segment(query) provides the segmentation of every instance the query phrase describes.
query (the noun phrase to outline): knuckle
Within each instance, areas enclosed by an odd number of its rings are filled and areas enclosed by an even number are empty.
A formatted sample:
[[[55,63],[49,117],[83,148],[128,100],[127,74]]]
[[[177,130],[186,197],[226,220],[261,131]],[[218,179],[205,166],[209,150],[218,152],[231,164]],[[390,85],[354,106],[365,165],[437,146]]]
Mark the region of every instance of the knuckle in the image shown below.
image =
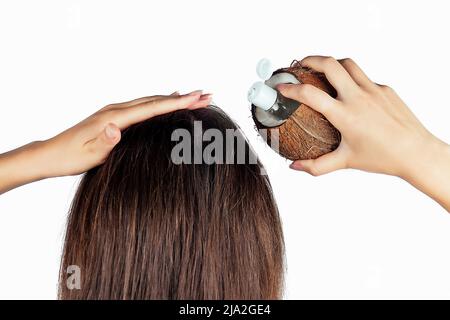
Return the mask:
[[[114,108],[115,106],[115,104],[109,104],[105,106],[100,109],[93,114],[95,115],[100,114],[108,110],[110,110]]]
[[[103,120],[107,120],[112,119],[118,114],[120,110],[114,109],[106,109],[108,110],[104,110],[101,114],[101,117],[99,117]]]
[[[317,167],[313,166],[311,166],[308,171],[310,174],[311,175],[315,177],[319,176],[320,174],[319,169],[318,171]]]
[[[107,109],[98,113],[93,116],[93,121],[100,127],[102,127],[107,124],[107,123],[114,122],[119,118],[121,110],[117,109]]]
[[[335,67],[337,63],[338,63],[336,59],[330,56],[324,58],[324,66],[327,68],[331,68]]]
[[[299,96],[302,97],[308,96],[311,92],[312,90],[312,86],[309,84],[304,84],[300,86],[299,86],[297,91]]]
[[[350,58],[345,58],[341,60],[340,59],[341,64],[345,66],[351,66],[355,65],[355,62]]]
[[[314,56],[311,55],[307,56],[300,61],[300,65],[302,65],[308,63],[308,61],[310,61],[313,57]]]
[[[95,125],[100,123],[102,120],[104,112],[100,110],[92,115],[87,119],[88,123],[93,124]]]
[[[360,89],[358,89],[354,97],[361,103],[363,103],[365,101],[370,101],[372,99],[372,95],[370,93]]]
[[[385,93],[392,93],[395,91],[392,88],[386,85],[379,85],[380,90]]]

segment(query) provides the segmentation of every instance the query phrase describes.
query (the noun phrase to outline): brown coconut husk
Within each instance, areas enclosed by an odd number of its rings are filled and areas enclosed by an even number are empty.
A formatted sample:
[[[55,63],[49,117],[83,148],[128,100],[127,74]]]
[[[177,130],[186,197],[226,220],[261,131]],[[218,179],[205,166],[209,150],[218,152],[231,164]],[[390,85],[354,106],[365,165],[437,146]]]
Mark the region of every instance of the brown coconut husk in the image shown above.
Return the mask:
[[[267,134],[265,138],[267,143],[271,146],[271,136],[275,134],[272,130],[279,130],[279,141],[278,150],[279,154],[288,159],[293,160],[315,159],[336,149],[340,143],[341,137],[340,132],[320,113],[312,109],[304,104],[302,104],[288,120],[279,126],[270,128],[263,125],[255,118],[255,106],[252,104],[252,116],[257,129],[267,129]],[[330,84],[323,73],[317,72],[311,69],[303,67],[295,60],[290,67],[277,70],[273,73],[288,72],[295,76],[301,83],[314,85],[316,87],[323,90],[333,97],[337,96],[336,90]]]

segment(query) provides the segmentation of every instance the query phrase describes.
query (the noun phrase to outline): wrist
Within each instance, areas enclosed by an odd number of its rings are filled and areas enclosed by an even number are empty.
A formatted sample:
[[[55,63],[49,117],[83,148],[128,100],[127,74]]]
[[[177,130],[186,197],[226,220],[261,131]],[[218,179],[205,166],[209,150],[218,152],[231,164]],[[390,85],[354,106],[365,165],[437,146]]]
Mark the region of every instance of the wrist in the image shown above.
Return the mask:
[[[51,149],[50,144],[48,140],[43,141],[35,141],[26,146],[26,150],[23,156],[27,157],[27,161],[28,177],[32,181],[36,181],[56,176],[50,171],[49,165],[51,162]]]
[[[59,146],[57,144],[54,138],[42,141],[36,141],[30,144],[30,149],[28,150],[30,159],[30,164],[33,168],[30,174],[34,181],[61,176],[63,175],[60,171],[59,167],[60,163],[59,155],[61,151]]]
[[[45,163],[45,142],[41,141],[36,141],[1,155],[0,156],[0,193],[2,193],[22,185],[49,177],[41,165]]]
[[[15,160],[17,164],[15,167],[17,176],[19,177],[27,183],[44,179],[52,177],[51,173],[47,169],[49,161],[49,155],[47,141],[34,141],[16,150],[14,156],[13,160]]]
[[[445,163],[450,163],[450,146],[434,136],[430,134],[428,138],[423,140],[422,143],[417,144],[416,151],[406,158],[407,164],[400,177],[415,186],[427,183],[427,180],[431,180],[435,177],[440,175],[442,168],[446,168]]]

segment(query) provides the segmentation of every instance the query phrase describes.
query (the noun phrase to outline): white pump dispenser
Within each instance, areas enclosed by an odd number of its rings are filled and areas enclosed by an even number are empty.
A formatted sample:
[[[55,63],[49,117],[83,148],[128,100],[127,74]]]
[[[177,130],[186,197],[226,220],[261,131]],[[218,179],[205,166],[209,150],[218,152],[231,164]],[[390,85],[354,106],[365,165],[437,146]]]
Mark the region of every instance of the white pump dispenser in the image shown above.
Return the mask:
[[[260,79],[264,81],[269,79],[272,75],[275,70],[270,60],[266,58],[262,58],[257,64],[256,68],[256,72]]]
[[[257,74],[264,81],[259,81],[253,84],[250,88],[247,95],[248,101],[253,105],[257,107],[255,110],[255,118],[264,125],[271,127],[277,126],[285,122],[297,109],[300,105],[300,103],[294,100],[285,97],[275,90],[276,85],[283,83],[300,83],[295,76],[287,72],[283,72],[273,75],[274,70],[271,62],[267,59],[263,59],[258,62],[256,70]]]
[[[276,102],[278,94],[276,90],[270,87],[263,82],[259,81],[259,82],[254,83],[248,92],[248,100],[254,105],[266,111],[270,109]]]

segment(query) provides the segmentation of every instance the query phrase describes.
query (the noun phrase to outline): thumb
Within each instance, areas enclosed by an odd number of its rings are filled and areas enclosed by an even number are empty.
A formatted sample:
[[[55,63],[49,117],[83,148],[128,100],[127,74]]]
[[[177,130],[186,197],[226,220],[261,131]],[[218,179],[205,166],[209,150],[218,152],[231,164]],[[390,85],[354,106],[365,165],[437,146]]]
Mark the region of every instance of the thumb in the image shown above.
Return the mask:
[[[324,155],[316,159],[304,160],[298,160],[294,162],[290,165],[290,168],[295,170],[304,171],[314,176],[318,176],[338,170],[346,168],[346,160],[344,155],[342,151],[338,149],[330,153]]]
[[[89,149],[96,153],[104,155],[106,157],[109,153],[120,140],[121,138],[121,132],[119,128],[113,123],[108,123],[105,127],[101,133],[94,139],[90,143]]]
[[[288,98],[293,99],[297,101],[305,104],[316,111],[322,114],[330,121],[334,124],[342,117],[342,111],[340,107],[339,102],[324,91],[310,84],[281,84],[276,87],[282,95]]]

